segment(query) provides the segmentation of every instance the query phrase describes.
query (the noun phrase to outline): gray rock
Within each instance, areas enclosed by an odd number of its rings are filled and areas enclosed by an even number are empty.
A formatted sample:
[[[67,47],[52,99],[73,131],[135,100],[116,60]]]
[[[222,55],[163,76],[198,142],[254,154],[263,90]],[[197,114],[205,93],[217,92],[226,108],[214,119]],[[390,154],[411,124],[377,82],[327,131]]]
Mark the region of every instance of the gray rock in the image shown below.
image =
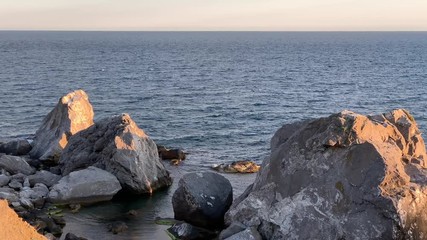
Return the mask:
[[[192,224],[184,223],[179,223],[175,224],[171,227],[167,229],[167,231],[170,235],[174,236],[174,239],[191,240],[196,240],[213,239],[216,235],[215,233],[206,229],[201,228],[190,225]]]
[[[88,240],[87,238],[79,237],[71,233],[67,233],[65,236],[64,240]]]
[[[39,208],[43,207],[44,204],[49,192],[49,189],[43,184],[37,183],[33,188],[25,187],[19,192],[19,196],[21,199],[24,198],[28,199],[33,203],[35,207]]]
[[[0,152],[17,156],[24,155],[28,154],[32,147],[31,147],[30,143],[26,140],[14,140],[6,143],[0,144]]]
[[[219,174],[211,172],[202,172],[200,173],[189,173],[183,176],[178,183],[178,187],[174,194],[173,193],[172,201],[175,219],[182,220],[197,226],[211,229],[223,227],[224,219],[224,215],[231,205],[233,196],[231,183],[226,178]]]
[[[28,178],[25,178],[24,182],[23,183],[23,187],[30,187],[30,183]]]
[[[120,182],[124,190],[137,194],[151,193],[155,190],[163,187],[171,185],[172,181],[167,170],[159,159],[156,145],[135,123],[128,114],[123,114],[101,120],[91,127],[71,137],[67,146],[64,150],[59,163],[63,174],[66,175],[72,171],[90,166],[94,166],[105,170],[115,175]]]
[[[120,184],[115,176],[110,173],[98,168],[90,167],[86,169],[73,172],[61,179],[57,184],[53,186],[48,196],[50,201],[54,203],[60,203],[64,204],[71,203],[92,203],[111,200],[112,198],[121,188]]]
[[[61,176],[54,174],[48,171],[42,170],[40,171],[38,171],[33,175],[28,176],[28,179],[31,186],[33,186],[37,183],[42,183],[47,186],[50,187],[57,183],[61,178]]]
[[[8,184],[10,180],[10,177],[2,174],[0,176],[0,187],[2,187]]]
[[[50,160],[57,161],[63,149],[66,145],[70,136],[71,136],[82,130],[87,128],[93,124],[93,117],[94,115],[93,110],[86,93],[82,90],[76,90],[60,98],[59,101],[55,107],[44,119],[41,125],[37,131],[33,142],[32,143],[32,149],[29,154],[33,158],[37,158],[43,160]]]
[[[34,207],[34,206],[30,199],[26,198],[20,198],[19,201],[22,206],[27,209],[33,209]]]
[[[426,162],[427,158],[424,142],[413,118],[404,110],[396,110],[392,112],[376,116],[365,116],[346,111],[323,118],[313,120],[308,122],[292,124],[283,128],[273,136],[271,157],[264,161],[254,183],[235,201],[225,217],[227,225],[239,221],[246,226],[256,228],[264,239],[420,239],[427,235],[427,177]]]
[[[12,180],[8,185],[9,187],[15,190],[19,190],[23,187],[22,183],[16,180]]]
[[[258,231],[253,227],[249,228],[248,228],[243,231],[237,233],[225,239],[226,240],[262,240],[262,238]]]
[[[19,200],[17,193],[13,190],[14,189],[4,187],[0,188],[0,199],[3,199],[8,200],[9,203],[14,202],[18,202]]]
[[[30,175],[36,171],[24,160],[26,159],[17,156],[3,155],[1,156],[0,157],[0,168],[4,168],[7,171],[13,174],[20,173],[22,173],[26,175]]]
[[[11,181],[14,180],[15,180],[23,184],[25,180],[28,177],[22,173],[18,173],[11,176]]]

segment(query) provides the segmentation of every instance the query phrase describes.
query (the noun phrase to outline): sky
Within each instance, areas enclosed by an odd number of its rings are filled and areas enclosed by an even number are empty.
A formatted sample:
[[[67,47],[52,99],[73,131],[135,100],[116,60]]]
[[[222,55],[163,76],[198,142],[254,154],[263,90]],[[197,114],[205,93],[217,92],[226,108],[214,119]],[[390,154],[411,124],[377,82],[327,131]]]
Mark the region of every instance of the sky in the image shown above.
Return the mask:
[[[427,0],[256,0],[0,0],[0,30],[87,30],[150,31],[275,31],[427,31]]]

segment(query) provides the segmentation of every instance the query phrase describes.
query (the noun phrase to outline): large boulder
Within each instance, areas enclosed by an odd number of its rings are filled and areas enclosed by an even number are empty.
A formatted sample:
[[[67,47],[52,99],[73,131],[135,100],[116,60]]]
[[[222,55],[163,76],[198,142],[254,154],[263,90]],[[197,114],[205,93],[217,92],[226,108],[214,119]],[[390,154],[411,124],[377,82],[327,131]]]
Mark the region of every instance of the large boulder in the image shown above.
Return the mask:
[[[123,189],[131,193],[139,194],[150,193],[159,188],[171,185],[172,181],[167,170],[159,159],[156,144],[136,124],[127,113],[101,120],[91,127],[73,136],[64,150],[59,162],[63,176],[75,170],[91,166],[95,166],[105,170],[115,175],[122,185]]]
[[[396,110],[389,113],[373,116],[365,116],[346,111],[323,118],[287,125],[278,131],[273,138],[271,157],[265,160],[255,182],[235,202],[226,215],[226,223],[240,222],[249,227],[255,227],[264,239],[423,239],[427,234],[427,179],[426,162],[427,158],[424,142],[413,118],[404,110]]]
[[[54,203],[68,204],[71,203],[92,203],[111,200],[112,198],[121,188],[120,184],[115,176],[108,172],[95,167],[89,167],[85,169],[73,172],[63,178],[56,184],[52,188],[48,196],[50,201]]]
[[[221,228],[224,223],[224,215],[231,205],[233,198],[232,187],[228,179],[219,174],[211,172],[202,172],[198,173],[189,173],[183,176],[179,181],[177,190],[173,193],[172,201],[175,219],[182,220],[197,226],[212,229]]]
[[[22,140],[14,140],[6,143],[0,144],[0,153],[4,153],[19,156],[28,154],[32,148],[29,142],[26,140],[20,139]]]
[[[94,114],[92,106],[89,101],[88,96],[83,90],[77,90],[60,98],[58,103],[55,107],[44,119],[40,127],[37,131],[33,142],[32,143],[32,149],[29,154],[33,158],[37,158],[43,160],[52,160],[57,161],[63,149],[67,144],[70,137],[80,131],[93,125],[93,120]]]
[[[27,162],[24,158],[16,156],[6,155],[0,155],[0,169],[4,169],[9,172],[13,174],[21,173],[27,175],[29,175],[35,172],[35,168],[34,170]]]

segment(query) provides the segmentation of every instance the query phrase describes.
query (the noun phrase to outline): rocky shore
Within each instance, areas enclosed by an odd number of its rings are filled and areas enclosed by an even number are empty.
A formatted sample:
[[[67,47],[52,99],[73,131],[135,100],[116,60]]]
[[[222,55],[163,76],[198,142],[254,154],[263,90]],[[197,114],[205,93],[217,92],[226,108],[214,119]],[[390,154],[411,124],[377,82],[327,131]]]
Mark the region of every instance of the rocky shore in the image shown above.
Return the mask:
[[[168,234],[174,239],[410,239],[424,239],[427,234],[426,196],[427,192],[426,149],[416,122],[406,110],[400,109],[391,112],[368,117],[347,110],[327,117],[286,124],[276,132],[271,141],[271,153],[260,166],[251,161],[240,161],[212,166],[215,171],[240,174],[258,172],[255,180],[242,195],[233,201],[233,190],[229,181],[220,174],[210,171],[185,174],[180,180],[171,201],[175,219],[157,219],[158,223],[169,225]],[[64,223],[62,212],[65,207],[77,211],[82,206],[110,200],[121,195],[140,197],[154,194],[160,189],[169,187],[173,180],[163,163],[163,159],[176,166],[185,160],[186,153],[180,149],[170,149],[158,145],[140,129],[128,114],[121,114],[94,121],[94,113],[87,94],[82,90],[77,90],[62,97],[50,113],[45,117],[32,142],[22,139],[0,143],[0,199],[5,199],[10,207],[50,240],[61,237]],[[117,234],[128,229],[125,224],[119,222],[111,225],[110,231]],[[68,233],[63,239],[85,239]]]

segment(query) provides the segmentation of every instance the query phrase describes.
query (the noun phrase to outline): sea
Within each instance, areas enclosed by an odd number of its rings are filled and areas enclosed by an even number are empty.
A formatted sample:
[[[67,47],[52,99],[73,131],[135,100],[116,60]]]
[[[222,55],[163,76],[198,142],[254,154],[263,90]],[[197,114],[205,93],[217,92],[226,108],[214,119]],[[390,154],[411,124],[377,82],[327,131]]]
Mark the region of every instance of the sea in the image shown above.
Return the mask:
[[[87,91],[95,112],[95,120],[127,112],[135,121],[156,143],[170,147],[184,149],[188,154],[187,158],[180,166],[171,166],[168,162],[164,162],[174,179],[173,187],[154,194],[125,200],[118,200],[84,207],[75,215],[64,210],[67,224],[64,230],[89,239],[167,239],[166,226],[154,224],[156,217],[173,217],[171,198],[179,180],[185,173],[196,171],[209,171],[212,165],[246,159],[261,163],[269,154],[269,142],[274,132],[284,124],[310,118],[322,117],[345,110],[366,114],[384,113],[397,108],[405,108],[413,115],[423,133],[427,131],[427,32],[79,32],[57,31],[0,31],[0,141],[21,138],[31,138],[40,125],[42,120],[55,105],[60,97],[76,89]],[[255,179],[256,174],[222,174],[232,182],[235,198]],[[107,224],[123,220],[129,227],[126,232],[115,235],[107,231]],[[131,209],[139,214],[133,218],[126,213]]]

